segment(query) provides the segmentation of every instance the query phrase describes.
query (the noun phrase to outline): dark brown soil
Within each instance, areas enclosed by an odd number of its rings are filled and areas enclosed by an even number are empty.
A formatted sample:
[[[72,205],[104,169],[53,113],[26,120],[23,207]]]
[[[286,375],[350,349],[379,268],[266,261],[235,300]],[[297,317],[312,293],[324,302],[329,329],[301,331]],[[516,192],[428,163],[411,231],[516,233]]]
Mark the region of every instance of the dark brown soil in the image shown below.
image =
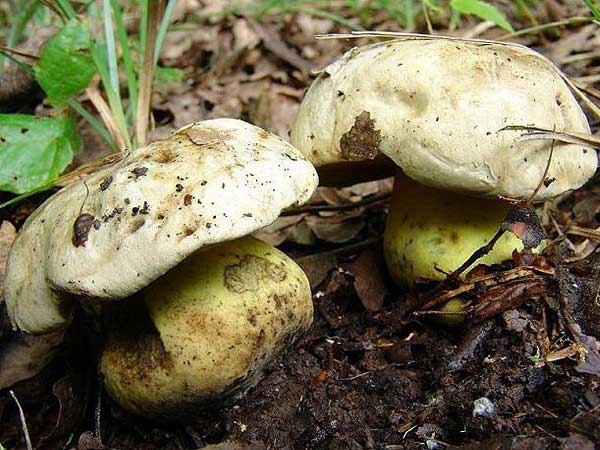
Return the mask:
[[[599,310],[592,308],[600,266],[600,259],[595,257],[560,270],[561,276],[549,281],[548,293],[480,324],[451,330],[432,323],[407,320],[405,295],[393,294],[379,313],[366,312],[352,286],[353,275],[335,270],[315,296],[316,316],[314,326],[298,345],[279,358],[265,380],[237,404],[207,413],[191,426],[167,429],[127,414],[99,391],[89,350],[81,350],[81,330],[72,330],[69,347],[55,363],[36,378],[18,384],[14,389],[24,408],[34,444],[42,441],[40,448],[119,449],[191,449],[225,440],[239,442],[240,448],[275,449],[413,449],[417,448],[508,449],[593,449],[600,440],[600,377],[587,374],[575,356],[548,363],[542,355],[550,342],[570,343],[561,301],[568,285],[569,315],[584,319],[581,324],[585,333],[597,332]],[[1,423],[0,440],[7,449],[23,447],[21,426],[13,403],[5,395],[0,403]],[[582,304],[587,308],[582,318]]]

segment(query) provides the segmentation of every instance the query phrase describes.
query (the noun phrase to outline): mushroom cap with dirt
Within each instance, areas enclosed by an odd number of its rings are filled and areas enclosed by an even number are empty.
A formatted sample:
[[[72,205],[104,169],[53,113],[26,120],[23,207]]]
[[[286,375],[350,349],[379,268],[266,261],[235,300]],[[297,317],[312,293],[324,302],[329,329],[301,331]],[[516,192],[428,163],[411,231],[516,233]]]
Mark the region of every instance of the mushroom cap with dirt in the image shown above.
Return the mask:
[[[295,263],[283,253],[247,235],[273,222],[283,209],[306,202],[319,182],[314,168],[294,147],[272,134],[244,122],[231,119],[217,119],[194,123],[175,132],[170,138],[130,152],[122,160],[62,189],[33,213],[23,227],[12,248],[5,280],[5,298],[10,318],[21,330],[36,334],[69,325],[76,301],[102,306],[107,325],[107,343],[100,365],[109,391],[121,405],[142,415],[164,418],[189,405],[220,398],[252,385],[270,361],[312,323],[312,303],[308,279]],[[129,330],[119,329],[113,324],[122,323]],[[185,413],[171,419],[184,420]],[[118,317],[130,317],[119,323]]]
[[[558,69],[545,57],[523,46],[496,42],[413,36],[352,49],[322,71],[306,94],[292,129],[291,141],[321,172],[342,177],[344,172],[353,178],[355,162],[375,161],[383,154],[398,166],[397,182],[388,220],[384,246],[390,272],[399,283],[410,285],[418,278],[442,279],[444,272],[452,272],[478,248],[489,241],[501,223],[510,204],[498,198],[529,199],[541,182],[545,181],[533,199],[540,202],[581,186],[594,174],[597,164],[597,152],[584,146],[545,139],[523,139],[523,132],[512,127],[525,126],[565,132],[589,134],[590,129],[585,116]],[[510,257],[513,249],[523,247],[514,236],[504,235],[484,263],[498,262]]]

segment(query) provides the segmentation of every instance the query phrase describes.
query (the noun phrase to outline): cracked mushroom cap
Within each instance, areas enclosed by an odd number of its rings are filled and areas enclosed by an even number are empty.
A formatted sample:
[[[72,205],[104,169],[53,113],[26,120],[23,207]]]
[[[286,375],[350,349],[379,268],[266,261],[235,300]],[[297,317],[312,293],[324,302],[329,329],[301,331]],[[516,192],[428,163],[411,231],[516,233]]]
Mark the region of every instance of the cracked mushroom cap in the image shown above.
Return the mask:
[[[534,126],[557,131],[589,133],[590,129],[585,116],[556,67],[545,57],[525,47],[484,41],[412,38],[390,41],[352,49],[322,71],[305,96],[291,132],[291,142],[319,169],[338,166],[343,163],[374,161],[383,154],[388,156],[411,178],[428,186],[481,196],[504,196],[514,198],[529,198],[543,176],[551,146],[551,140],[522,140],[522,131],[501,131],[508,126]],[[596,152],[583,146],[556,142],[547,179],[553,181],[538,193],[536,200],[551,198],[569,189],[578,188],[594,174],[597,164]],[[346,166],[346,173],[354,171]]]
[[[41,333],[64,326],[70,319],[72,298],[79,297],[101,300],[115,300],[130,296],[156,279],[200,248],[245,236],[273,222],[285,208],[307,201],[319,182],[315,170],[296,149],[275,135],[240,120],[216,119],[196,123],[180,129],[169,138],[136,150],[117,163],[66,187],[50,198],[30,216],[15,242],[9,259],[5,282],[5,297],[10,317],[14,325],[29,333]]]

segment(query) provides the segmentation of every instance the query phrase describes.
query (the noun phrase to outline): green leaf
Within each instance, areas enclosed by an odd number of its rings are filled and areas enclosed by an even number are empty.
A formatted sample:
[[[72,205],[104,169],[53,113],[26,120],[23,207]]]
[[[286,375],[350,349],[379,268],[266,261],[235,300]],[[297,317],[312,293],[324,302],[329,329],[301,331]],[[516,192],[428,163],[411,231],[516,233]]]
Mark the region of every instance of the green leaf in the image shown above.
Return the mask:
[[[41,53],[40,58],[34,69],[36,79],[47,95],[50,102],[56,105],[64,105],[70,97],[86,88],[96,71],[94,63],[89,51],[90,39],[89,27],[87,23],[74,19],[69,22],[46,44]]]
[[[595,3],[593,0],[583,0],[583,2],[587,7],[593,15],[595,18],[600,20],[600,9]]]
[[[157,66],[154,70],[155,81],[158,83],[164,83],[179,82],[184,79],[184,71],[178,68]]]
[[[0,114],[0,190],[20,194],[34,189],[59,176],[69,164],[80,145],[80,138],[73,120],[67,117],[57,119],[49,118],[39,118],[30,115],[12,114]]]
[[[490,21],[502,28],[510,32],[514,31],[513,27],[509,23],[502,12],[499,11],[495,6],[480,0],[452,0],[450,4],[453,9],[463,14],[469,14],[474,15],[484,20]]]

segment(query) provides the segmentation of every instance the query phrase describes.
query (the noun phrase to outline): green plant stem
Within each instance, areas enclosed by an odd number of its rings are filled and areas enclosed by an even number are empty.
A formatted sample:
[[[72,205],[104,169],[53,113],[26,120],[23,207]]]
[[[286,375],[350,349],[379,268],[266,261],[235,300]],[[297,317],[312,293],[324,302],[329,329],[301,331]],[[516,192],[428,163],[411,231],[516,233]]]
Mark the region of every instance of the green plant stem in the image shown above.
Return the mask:
[[[505,34],[499,37],[498,40],[502,40],[510,38],[519,36],[530,33],[534,33],[548,29],[562,26],[579,24],[582,23],[586,23],[595,22],[595,19],[591,17],[583,17],[578,16],[558,21],[541,24],[537,26],[530,27],[523,29],[510,33]]]
[[[583,2],[588,8],[596,19],[600,21],[600,8],[591,0],[583,0]]]
[[[105,60],[100,46],[93,47],[91,52],[103,85],[110,107],[111,112],[114,117],[116,126],[123,142],[128,148],[132,147],[131,139],[130,139],[125,117],[120,99],[112,88],[108,71],[108,65]]]
[[[76,16],[76,12],[70,3],[69,0],[56,0],[56,2],[68,20],[70,20]]]
[[[108,132],[105,126],[99,121],[80,104],[76,100],[71,99],[66,102],[71,108],[82,116],[94,129],[109,146],[115,150],[118,150],[118,147]]]
[[[152,84],[154,64],[154,55],[160,18],[160,14],[163,9],[163,0],[149,0],[147,5],[146,29],[144,34],[145,38],[145,43],[141,69],[140,74],[139,93],[136,118],[136,146],[144,146],[146,143],[150,112],[152,92]]]
[[[14,47],[19,41],[23,35],[25,27],[39,6],[39,0],[32,0],[27,2],[22,11],[18,13],[16,19],[10,29],[6,41],[6,47]],[[4,62],[4,58],[0,56],[0,63]]]
[[[104,30],[107,54],[108,70],[109,79],[111,87],[115,93],[120,104],[121,103],[118,66],[112,18],[112,2],[104,1],[103,4],[103,14]]]
[[[117,0],[110,0],[115,20],[115,25],[117,37],[120,45],[127,82],[129,98],[130,111],[130,115],[132,122],[135,122],[135,106],[137,105],[138,89],[137,75],[131,52],[129,48],[129,43],[125,26],[123,19],[122,12]]]
[[[160,54],[165,37],[168,30],[169,24],[175,7],[177,2],[176,0],[169,0],[166,7],[161,21],[159,30],[157,35],[154,54],[154,65],[157,65]]]

